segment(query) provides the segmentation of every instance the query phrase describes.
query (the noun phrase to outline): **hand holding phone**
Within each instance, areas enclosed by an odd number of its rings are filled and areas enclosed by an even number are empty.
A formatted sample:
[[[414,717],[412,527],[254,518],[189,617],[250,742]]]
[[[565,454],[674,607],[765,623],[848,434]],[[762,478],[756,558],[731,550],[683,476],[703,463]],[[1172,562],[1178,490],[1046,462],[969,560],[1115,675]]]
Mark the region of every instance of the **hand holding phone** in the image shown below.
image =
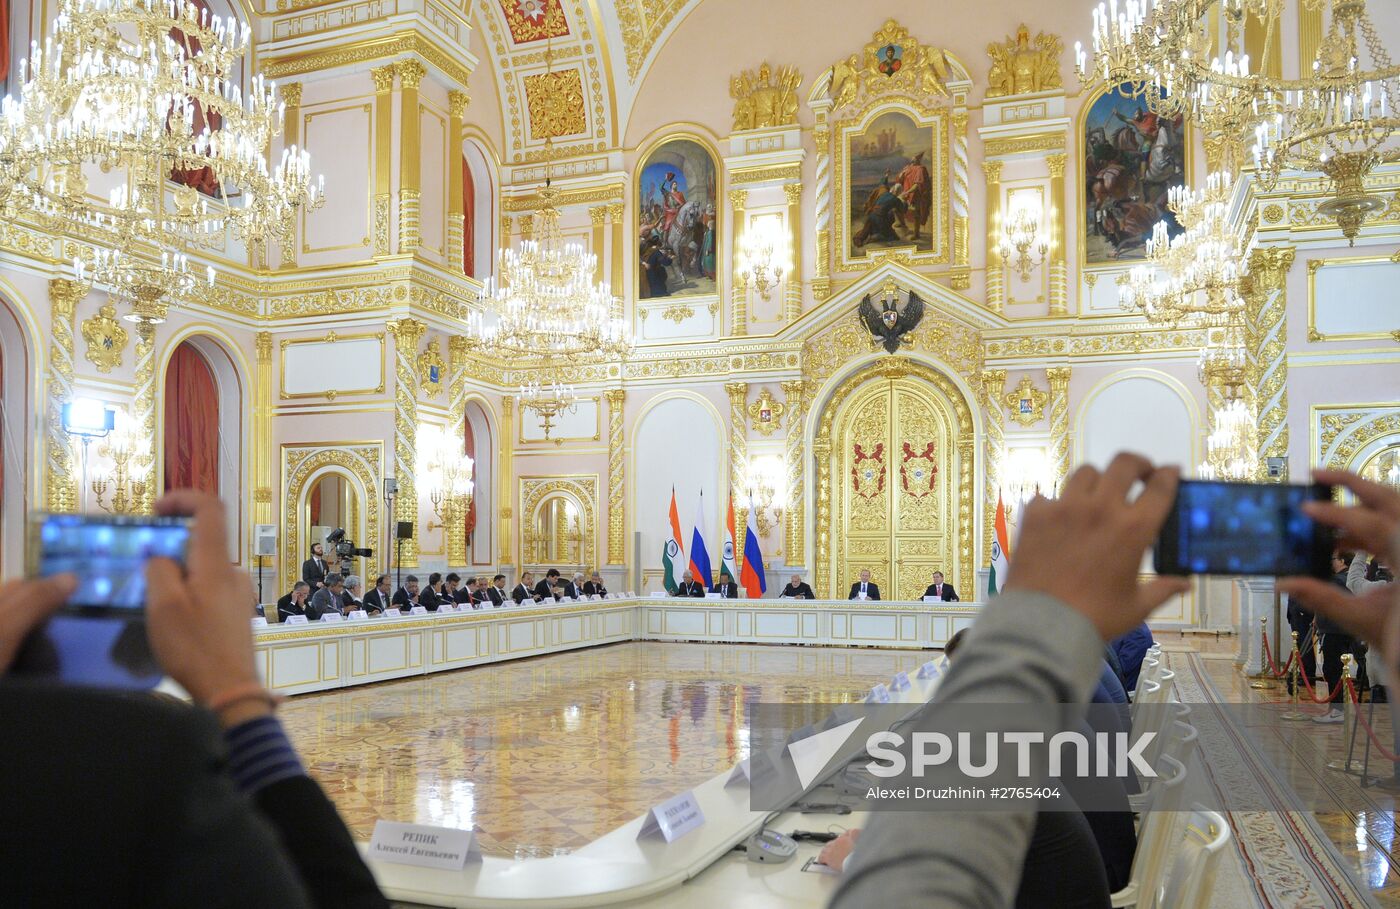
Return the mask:
[[[1193,480],[1181,481],[1175,501],[1159,534],[1154,555],[1154,570],[1165,575],[1211,574],[1218,575],[1331,577],[1330,561],[1335,545],[1334,534],[1304,510],[1305,503],[1331,501],[1334,488],[1326,484],[1293,485]]]

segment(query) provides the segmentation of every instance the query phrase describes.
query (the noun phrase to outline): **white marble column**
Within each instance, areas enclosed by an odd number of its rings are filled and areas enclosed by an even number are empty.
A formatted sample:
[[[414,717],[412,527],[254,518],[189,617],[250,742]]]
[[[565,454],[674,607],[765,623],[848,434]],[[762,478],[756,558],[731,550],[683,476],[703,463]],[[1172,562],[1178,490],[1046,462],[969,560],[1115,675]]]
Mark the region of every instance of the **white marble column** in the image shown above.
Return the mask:
[[[1275,650],[1275,660],[1283,665],[1279,655],[1287,652],[1292,647],[1283,647],[1278,640],[1281,634],[1286,638],[1286,624],[1281,619],[1275,622],[1275,581],[1271,578],[1237,578],[1235,582],[1240,594],[1240,624],[1237,630],[1241,636],[1240,655],[1236,663],[1241,663],[1247,675],[1258,675],[1268,663],[1263,656],[1260,619],[1266,619],[1264,627]]]

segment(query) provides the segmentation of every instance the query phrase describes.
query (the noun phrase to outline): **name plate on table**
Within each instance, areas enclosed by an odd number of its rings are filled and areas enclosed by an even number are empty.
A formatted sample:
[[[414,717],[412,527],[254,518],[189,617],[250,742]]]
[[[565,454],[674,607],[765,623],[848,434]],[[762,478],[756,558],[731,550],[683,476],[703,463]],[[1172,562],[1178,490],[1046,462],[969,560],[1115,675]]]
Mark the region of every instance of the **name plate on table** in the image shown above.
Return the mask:
[[[631,598],[636,596],[635,592],[631,591],[627,591],[625,595],[626,597]]]
[[[751,787],[756,780],[761,781],[770,779],[781,770],[770,751],[760,751],[742,761],[734,767],[725,784],[726,788],[741,783],[746,784]]]
[[[319,621],[323,623],[329,623],[340,622],[344,616],[338,613],[326,613],[320,617]]]
[[[929,596],[927,595],[922,598],[924,602],[933,603],[937,603],[942,602],[941,596],[935,595]]]
[[[426,615],[427,611],[426,607],[422,606],[413,606],[410,611],[410,615]]]
[[[560,598],[559,602],[564,603],[571,603],[575,602],[574,597],[565,596]]]
[[[461,871],[469,860],[480,860],[480,850],[472,831],[385,821],[381,820],[376,822],[368,852],[370,858],[385,862]]]
[[[904,671],[900,671],[894,677],[890,685],[891,689],[898,691],[908,689],[911,684],[908,673]]]
[[[941,671],[936,660],[930,660],[921,666],[917,672],[916,677],[923,679],[931,678],[939,675]]]
[[[640,839],[660,834],[666,842],[670,843],[702,826],[704,822],[704,816],[692,791],[687,791],[652,808],[638,835]]]
[[[437,611],[440,613],[454,613],[460,610],[457,606],[449,604],[439,606]]]
[[[291,615],[284,622],[284,624],[290,624],[294,625],[303,624],[309,624],[308,618],[304,615]]]
[[[890,690],[888,686],[883,683],[879,683],[872,688],[867,699],[868,702],[877,703],[888,703],[891,698]]]
[[[721,594],[712,592],[707,592],[704,599],[719,600],[723,599],[723,596]]]
[[[355,609],[348,614],[348,618],[353,621],[360,620],[364,620],[368,619],[368,614],[366,610],[360,609]]]
[[[251,627],[256,628],[267,627],[268,623],[266,618],[261,616],[251,618]]]
[[[669,598],[670,594],[663,592],[653,592],[650,594],[651,598],[655,598],[664,599]]]

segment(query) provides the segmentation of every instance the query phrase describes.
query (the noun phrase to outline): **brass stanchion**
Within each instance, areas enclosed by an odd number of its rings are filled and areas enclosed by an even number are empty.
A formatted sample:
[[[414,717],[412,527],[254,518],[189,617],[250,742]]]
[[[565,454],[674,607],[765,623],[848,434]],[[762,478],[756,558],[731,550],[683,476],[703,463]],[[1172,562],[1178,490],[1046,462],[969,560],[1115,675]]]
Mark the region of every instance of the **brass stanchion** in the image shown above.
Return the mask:
[[[1292,652],[1288,666],[1291,692],[1291,710],[1280,715],[1280,719],[1286,721],[1301,721],[1310,719],[1309,714],[1303,712],[1298,709],[1300,678],[1299,670],[1301,661],[1298,646],[1298,633],[1294,630],[1291,634],[1292,644]]]
[[[1354,759],[1355,745],[1355,737],[1360,726],[1356,711],[1356,706],[1350,696],[1343,696],[1343,710],[1344,714],[1343,733],[1347,743],[1346,758],[1339,760],[1329,761],[1326,766],[1330,769],[1339,770],[1350,773],[1362,774],[1365,768],[1362,762]],[[1344,693],[1346,690],[1346,681],[1354,678],[1355,669],[1352,654],[1343,653],[1341,657],[1343,665],[1343,679]]]
[[[1250,688],[1256,690],[1263,690],[1270,689],[1275,680],[1269,672],[1268,667],[1267,638],[1266,634],[1267,622],[1267,616],[1260,616],[1261,661],[1260,674],[1251,677]]]

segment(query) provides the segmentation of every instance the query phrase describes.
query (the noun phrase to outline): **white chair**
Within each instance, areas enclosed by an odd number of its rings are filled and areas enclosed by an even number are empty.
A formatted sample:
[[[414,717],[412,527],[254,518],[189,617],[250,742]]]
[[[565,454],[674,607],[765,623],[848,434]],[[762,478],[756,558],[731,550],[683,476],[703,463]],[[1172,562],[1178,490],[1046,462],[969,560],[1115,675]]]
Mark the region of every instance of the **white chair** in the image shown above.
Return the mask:
[[[1225,817],[1220,813],[1197,808],[1187,816],[1181,837],[1177,842],[1176,857],[1169,875],[1159,894],[1156,905],[1160,909],[1211,909],[1215,878],[1222,857],[1233,836]]]
[[[1147,682],[1154,680],[1164,667],[1160,660],[1149,655],[1145,657],[1141,665],[1137,682],[1132,695],[1132,699],[1135,703],[1140,697]]]
[[[1195,727],[1179,719],[1168,717],[1168,721],[1155,739],[1143,751],[1144,758],[1151,767],[1164,769],[1165,765],[1162,759],[1168,757],[1183,766],[1187,766],[1198,742],[1198,732]],[[1140,779],[1141,791],[1127,796],[1132,810],[1141,813],[1151,804],[1151,792],[1157,780],[1150,777]]]
[[[1183,797],[1186,767],[1174,758],[1163,756],[1161,760],[1162,775],[1153,787],[1140,825],[1137,848],[1127,886],[1112,895],[1112,906],[1118,909],[1153,909],[1156,896],[1163,882],[1174,839],[1174,830],[1179,819],[1179,811]]]

